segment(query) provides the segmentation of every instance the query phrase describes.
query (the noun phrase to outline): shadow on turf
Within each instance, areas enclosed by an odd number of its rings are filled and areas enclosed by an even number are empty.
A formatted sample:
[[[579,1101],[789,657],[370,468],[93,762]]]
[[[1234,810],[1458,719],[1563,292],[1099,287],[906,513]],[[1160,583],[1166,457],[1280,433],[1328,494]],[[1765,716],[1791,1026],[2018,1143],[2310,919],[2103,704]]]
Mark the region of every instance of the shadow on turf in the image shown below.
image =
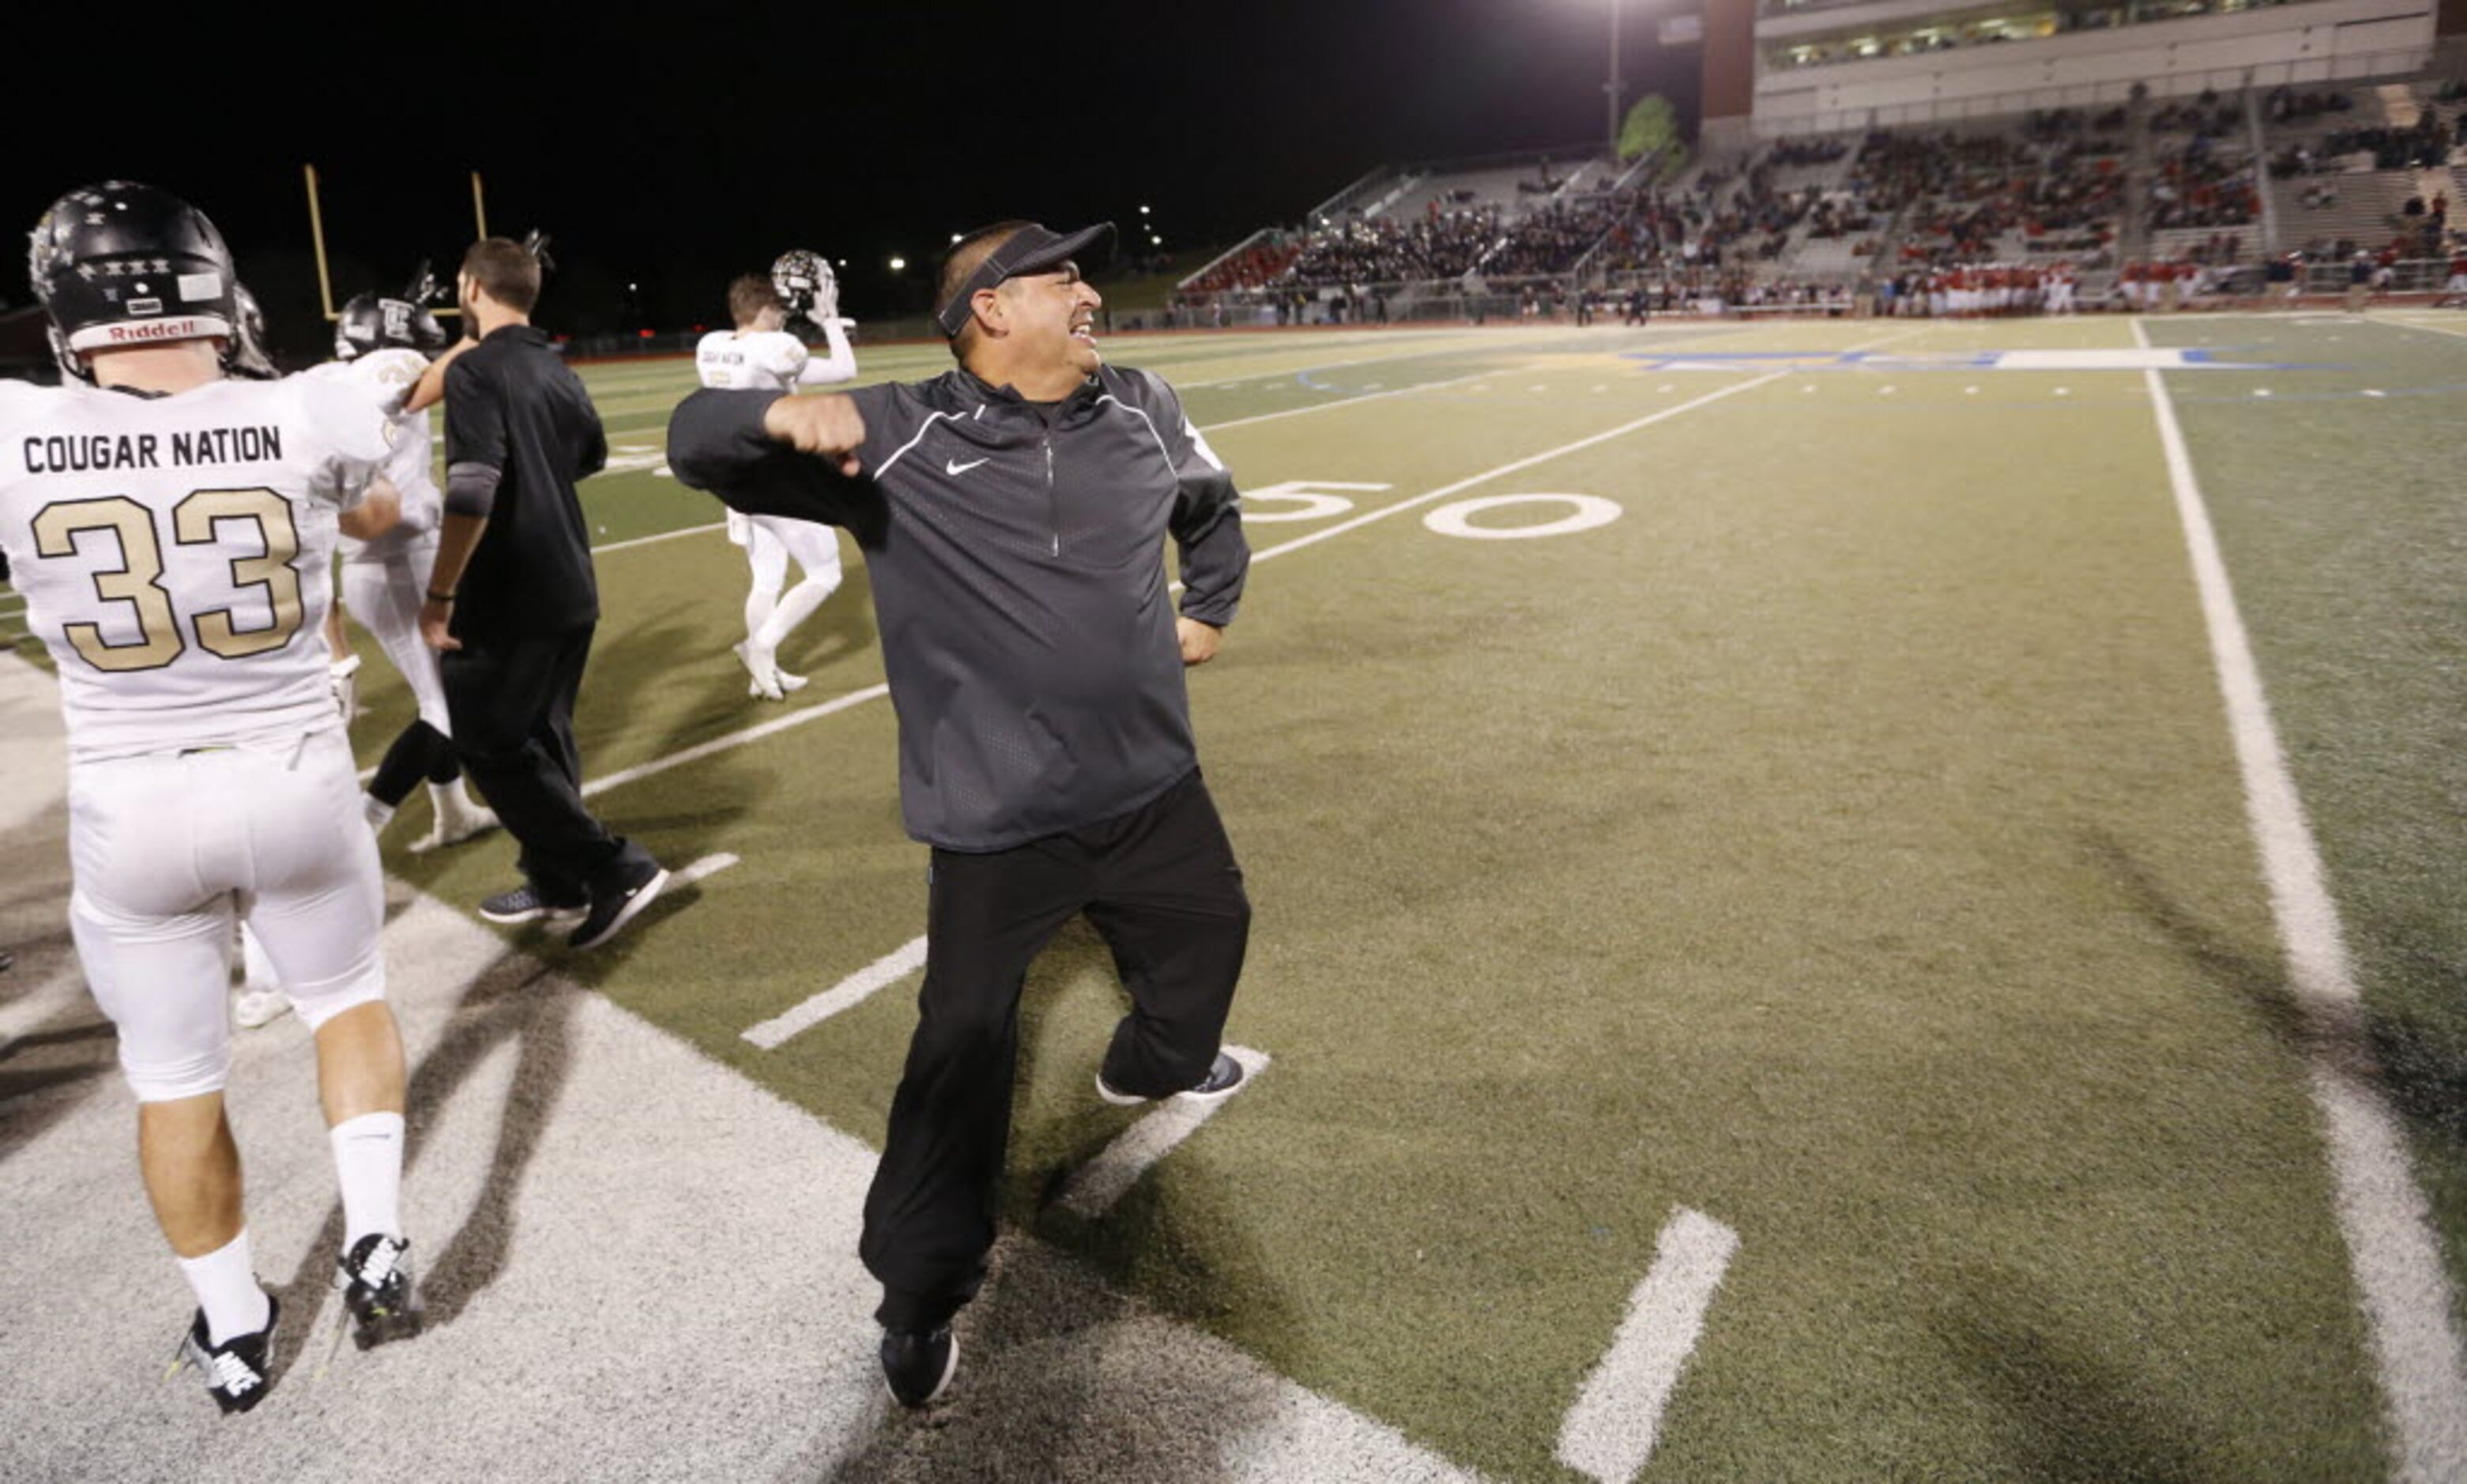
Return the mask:
[[[551,967],[528,954],[510,949],[476,977],[454,1009],[444,1034],[411,1071],[406,1091],[405,1180],[409,1180],[427,1146],[427,1133],[474,1070],[508,1041],[517,1043],[517,1057],[487,1177],[462,1225],[449,1235],[410,1232],[427,1327],[448,1326],[503,1272],[515,1234],[514,1203],[572,1069],[574,1006],[583,991],[550,979]],[[299,1360],[331,1293],[332,1269],[344,1235],[340,1203],[333,1205],[292,1276],[276,1289],[287,1315],[277,1363],[287,1367]]]
[[[2088,837],[2089,851],[2123,888],[2133,906],[2210,979],[2239,996],[2285,1048],[2302,1055],[2322,1054],[2339,1076],[2377,1088],[2418,1135],[2458,1152],[2467,1152],[2467,1051],[2436,1022],[2409,1011],[2365,1004],[2354,1009],[2328,1005],[2312,1014],[2294,997],[2283,958],[2275,952],[2264,956],[2242,951],[2185,909],[2117,840],[2101,832]],[[2455,995],[2467,1000],[2467,971],[2443,970]]]
[[[1032,1235],[1008,1231],[996,1246],[986,1285],[956,1324],[962,1362],[947,1399],[917,1413],[894,1407],[853,1455],[790,1465],[778,1478],[864,1484],[883,1481],[1106,1479],[1111,1484],[1168,1484],[1225,1475],[1228,1445],[1279,1420],[1276,1384],[1237,1350],[1165,1340],[1170,1317],[1205,1324],[1229,1312],[1227,1274],[1239,1269],[1241,1327],[1256,1333],[1292,1333],[1292,1322],[1244,1235],[1240,1209],[1208,1180],[1204,1147],[1177,1150],[1170,1197],[1148,1178],[1095,1223],[1047,1207],[1067,1178],[1140,1114],[1099,1102],[1091,1090],[1064,1135],[1069,1153],[1050,1171],[1012,1170],[1006,1188],[1007,1226],[1028,1224]],[[1021,1106],[1039,1068],[1084,1086],[1099,1047],[1050,1045],[1047,1031],[1063,986],[1114,978],[1109,951],[1082,920],[1073,923],[1041,956],[1021,1002]],[[1134,1279],[1165,1306],[1132,1300],[1123,1290]]]
[[[2207,1475],[2197,1447],[2139,1377],[2104,1360],[2101,1350],[2114,1337],[2067,1332],[2060,1307],[2013,1269],[1962,1274],[1948,1283],[1928,1319],[1947,1357],[1967,1370],[1973,1390],[1994,1405],[2002,1427],[1992,1427],[2017,1477],[2105,1484],[2109,1481],[2194,1479]]]

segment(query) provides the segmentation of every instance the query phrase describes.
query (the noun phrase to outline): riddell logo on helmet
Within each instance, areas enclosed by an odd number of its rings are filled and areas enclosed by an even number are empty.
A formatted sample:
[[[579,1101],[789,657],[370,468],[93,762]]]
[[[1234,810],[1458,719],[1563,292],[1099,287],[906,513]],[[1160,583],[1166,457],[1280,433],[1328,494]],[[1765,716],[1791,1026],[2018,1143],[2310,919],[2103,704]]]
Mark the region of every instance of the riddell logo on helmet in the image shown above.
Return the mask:
[[[114,325],[107,327],[107,340],[119,344],[158,342],[196,337],[205,332],[194,320],[178,320],[137,325],[133,324]]]

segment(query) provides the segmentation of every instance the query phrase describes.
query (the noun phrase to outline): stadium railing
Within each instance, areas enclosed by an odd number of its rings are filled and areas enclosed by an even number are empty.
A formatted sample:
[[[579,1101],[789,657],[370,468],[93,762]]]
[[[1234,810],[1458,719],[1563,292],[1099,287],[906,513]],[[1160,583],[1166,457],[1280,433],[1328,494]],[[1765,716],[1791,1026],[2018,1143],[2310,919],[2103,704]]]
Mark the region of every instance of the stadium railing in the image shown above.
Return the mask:
[[[2056,108],[2087,109],[2125,103],[2138,84],[2165,97],[2192,96],[2207,89],[2226,95],[2247,87],[2301,86],[2333,82],[2349,84],[2423,76],[2433,63],[2432,47],[2422,47],[2295,60],[2247,68],[2223,69],[2048,86],[1983,97],[1941,100],[1875,107],[1752,118],[1750,128],[1758,141],[1989,119]]]

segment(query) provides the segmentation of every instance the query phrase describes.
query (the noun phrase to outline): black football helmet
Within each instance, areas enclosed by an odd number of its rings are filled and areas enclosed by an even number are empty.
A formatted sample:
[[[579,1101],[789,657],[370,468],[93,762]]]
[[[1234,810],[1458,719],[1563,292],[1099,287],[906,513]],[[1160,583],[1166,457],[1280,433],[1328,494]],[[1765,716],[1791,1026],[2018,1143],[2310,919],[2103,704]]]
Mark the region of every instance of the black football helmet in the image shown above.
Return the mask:
[[[412,300],[381,297],[373,293],[361,293],[346,303],[336,322],[335,355],[345,362],[385,347],[408,348],[431,355],[444,347],[447,336],[428,307]]]
[[[65,374],[91,381],[82,357],[88,351],[201,338],[238,338],[238,284],[231,255],[220,234],[203,214],[164,191],[134,182],[109,181],[73,191],[53,203],[31,234],[29,267],[33,289],[50,320],[52,346]]]
[[[234,375],[258,380],[277,380],[281,374],[272,362],[266,348],[265,323],[261,309],[252,293],[236,281],[233,286],[237,326],[235,335],[227,342],[223,359],[226,370]]]
[[[792,318],[803,317],[818,325],[838,315],[838,287],[834,274],[826,259],[807,250],[792,250],[777,259],[772,269],[772,284]]]

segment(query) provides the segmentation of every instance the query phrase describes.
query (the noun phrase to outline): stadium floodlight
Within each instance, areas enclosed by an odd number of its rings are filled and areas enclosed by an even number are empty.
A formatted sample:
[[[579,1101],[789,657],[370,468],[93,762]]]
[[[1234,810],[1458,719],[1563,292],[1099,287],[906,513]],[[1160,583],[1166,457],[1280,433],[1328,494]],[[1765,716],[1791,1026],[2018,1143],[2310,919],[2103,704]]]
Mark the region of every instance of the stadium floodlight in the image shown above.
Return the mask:
[[[889,259],[888,266],[892,272],[903,272],[907,264],[904,257],[894,256]]]
[[[1150,214],[1151,208],[1147,205],[1143,205],[1139,208],[1141,214],[1145,215]]]

